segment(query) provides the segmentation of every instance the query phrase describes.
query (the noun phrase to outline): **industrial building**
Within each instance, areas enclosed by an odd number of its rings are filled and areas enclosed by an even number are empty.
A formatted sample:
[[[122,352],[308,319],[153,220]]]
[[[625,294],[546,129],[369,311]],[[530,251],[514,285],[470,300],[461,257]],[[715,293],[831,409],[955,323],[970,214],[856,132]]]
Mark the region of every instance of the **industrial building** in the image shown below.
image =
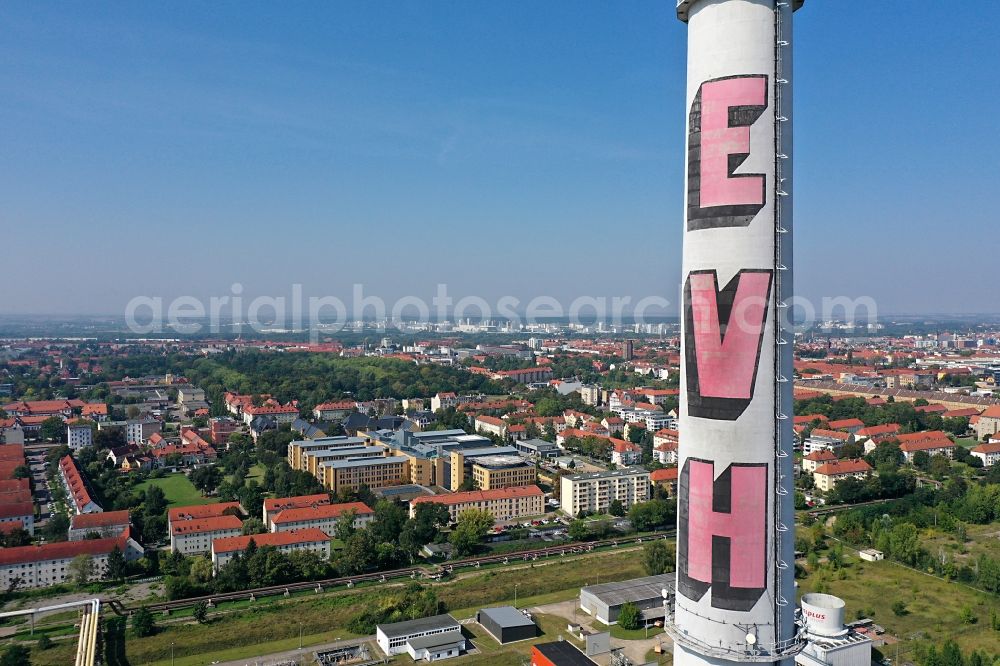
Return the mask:
[[[532,646],[531,657],[531,666],[593,666],[597,664],[568,641],[561,640],[553,642],[540,644]]]
[[[601,584],[581,588],[579,600],[580,609],[607,625],[616,624],[622,605],[632,603],[641,611],[644,620],[651,622],[665,617],[665,610],[669,611],[673,604],[675,587],[675,574],[663,574],[624,581]]]
[[[384,654],[389,656],[406,653],[415,660],[435,661],[441,659],[458,656],[465,648],[466,643],[460,625],[451,615],[444,614],[396,623],[377,625],[376,630],[377,643]]]
[[[845,601],[831,595],[818,593],[803,594],[800,604],[805,628],[806,646],[795,658],[795,663],[801,666],[870,666],[872,657],[872,641],[869,637],[855,631],[844,624]]]
[[[481,609],[476,616],[476,620],[499,644],[504,644],[533,638],[537,636],[538,628],[535,623],[528,615],[512,606],[497,607]]]
[[[582,512],[595,513],[606,512],[614,500],[619,500],[626,510],[635,503],[647,501],[650,495],[650,475],[648,471],[640,467],[609,471],[563,476],[561,480],[561,510],[571,516],[576,516]]]

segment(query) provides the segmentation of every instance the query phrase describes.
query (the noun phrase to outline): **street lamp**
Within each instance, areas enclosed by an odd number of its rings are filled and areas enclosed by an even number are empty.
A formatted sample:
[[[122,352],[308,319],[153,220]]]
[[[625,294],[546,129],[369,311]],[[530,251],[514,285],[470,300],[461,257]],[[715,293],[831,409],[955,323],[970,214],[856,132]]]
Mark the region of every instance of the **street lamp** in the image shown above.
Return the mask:
[[[171,666],[175,665],[174,664],[174,647],[175,643],[171,641],[170,645],[171,651]]]

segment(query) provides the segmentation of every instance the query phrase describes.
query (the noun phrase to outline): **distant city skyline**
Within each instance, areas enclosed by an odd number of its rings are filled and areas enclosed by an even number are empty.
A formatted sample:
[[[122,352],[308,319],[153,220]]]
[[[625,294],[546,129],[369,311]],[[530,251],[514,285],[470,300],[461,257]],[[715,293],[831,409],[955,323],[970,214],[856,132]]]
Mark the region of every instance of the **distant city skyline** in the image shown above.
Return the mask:
[[[2,314],[121,314],[134,296],[210,299],[242,283],[246,297],[287,295],[296,282],[310,295],[350,299],[354,283],[390,303],[410,295],[429,300],[442,282],[456,299],[551,296],[568,303],[579,296],[677,299],[682,225],[685,28],[674,16],[673,3],[642,0],[624,5],[558,2],[544,3],[381,2],[298,5],[292,10],[262,3],[135,5],[8,4],[0,7],[6,38],[0,42],[0,118],[6,131],[0,175],[4,237]],[[942,7],[925,0],[898,6],[873,2],[861,16],[848,4],[814,1],[796,20],[795,160],[796,293],[807,299],[872,296],[881,313],[1000,313],[992,266],[1000,248],[992,199],[1000,166],[992,25],[1000,19],[1000,6],[988,3]]]

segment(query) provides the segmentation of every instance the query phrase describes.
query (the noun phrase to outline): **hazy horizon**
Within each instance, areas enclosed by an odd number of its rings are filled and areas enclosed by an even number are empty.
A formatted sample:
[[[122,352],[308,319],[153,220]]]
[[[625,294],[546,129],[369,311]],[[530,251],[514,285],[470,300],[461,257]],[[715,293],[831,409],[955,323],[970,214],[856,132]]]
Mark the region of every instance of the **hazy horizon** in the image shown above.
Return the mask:
[[[568,302],[579,296],[677,299],[682,223],[685,33],[669,2],[641,1],[627,5],[380,2],[298,6],[294,12],[261,3],[153,5],[4,5],[0,116],[7,131],[0,183],[5,233],[3,314],[120,316],[132,297],[225,296],[239,282],[246,298],[287,295],[295,283],[308,295],[349,298],[354,284],[390,302],[412,295],[429,300],[443,282],[456,299],[549,296]],[[813,2],[795,17],[795,292],[815,302],[826,296],[872,297],[882,314],[947,315],[1000,312],[990,261],[1000,248],[989,203],[1000,166],[991,24],[1000,19],[1000,5],[950,6],[918,1],[905,12],[880,2],[867,7],[863,21],[848,4]]]

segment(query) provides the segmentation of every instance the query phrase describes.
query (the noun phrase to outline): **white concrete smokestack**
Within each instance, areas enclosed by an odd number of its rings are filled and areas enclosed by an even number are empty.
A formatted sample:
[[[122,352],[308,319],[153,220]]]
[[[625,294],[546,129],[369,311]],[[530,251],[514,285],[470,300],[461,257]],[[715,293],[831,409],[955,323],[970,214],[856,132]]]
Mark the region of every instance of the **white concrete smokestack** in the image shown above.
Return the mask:
[[[679,0],[676,12],[688,25],[687,142],[682,321],[681,426],[676,610],[670,632],[675,641],[675,664],[790,663],[802,644],[795,625],[792,437],[792,332],[785,329],[792,290],[791,147],[791,15],[803,0]]]

